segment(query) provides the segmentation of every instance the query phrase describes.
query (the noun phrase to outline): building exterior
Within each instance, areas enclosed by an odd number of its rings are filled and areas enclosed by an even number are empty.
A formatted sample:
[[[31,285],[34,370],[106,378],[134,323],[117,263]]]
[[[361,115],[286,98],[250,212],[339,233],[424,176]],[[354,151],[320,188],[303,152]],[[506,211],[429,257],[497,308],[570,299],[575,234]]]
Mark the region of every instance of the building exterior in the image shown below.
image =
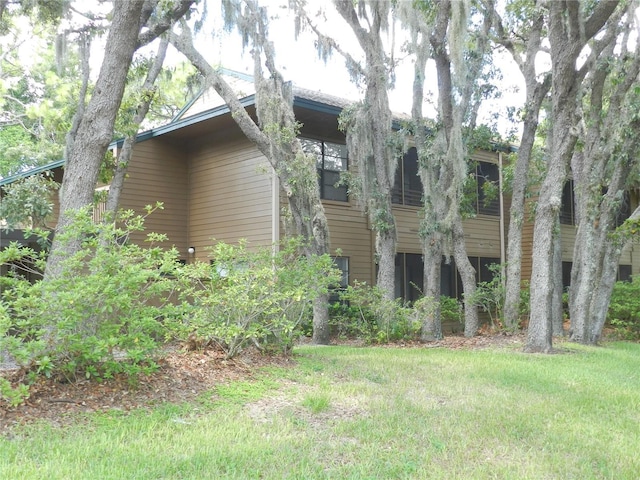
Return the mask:
[[[208,259],[207,247],[215,240],[233,243],[244,237],[252,245],[269,245],[283,238],[283,208],[286,202],[275,175],[266,159],[242,133],[230,115],[228,108],[216,94],[204,93],[188,106],[169,124],[141,133],[136,144],[121,198],[121,207],[141,212],[146,205],[163,202],[164,209],[153,213],[146,221],[147,230],[168,234],[167,247],[175,244],[185,262]],[[348,101],[300,89],[294,89],[294,108],[297,119],[302,125],[300,136],[304,146],[317,154],[321,194],[330,228],[330,248],[332,253],[342,252],[336,261],[351,284],[355,280],[375,284],[374,233],[356,201],[348,195],[346,187],[336,185],[341,172],[350,169],[344,134],[338,130],[337,117]],[[489,264],[504,262],[509,210],[508,197],[500,196],[490,202],[483,202],[482,182],[490,181],[499,184],[504,152],[498,151],[480,151],[472,153],[479,187],[475,217],[465,220],[464,227],[467,250],[482,282],[490,279]],[[415,149],[410,149],[399,164],[393,198],[398,234],[396,266],[396,294],[411,301],[417,299],[422,282],[422,262],[419,236],[421,189]],[[255,115],[253,85],[249,77],[235,74],[233,87],[241,93],[243,105]],[[456,297],[462,291],[453,264],[443,264],[442,292]],[[524,228],[523,282],[531,276],[532,226],[528,220]],[[631,247],[621,260],[623,276],[640,272],[640,258]],[[562,224],[563,261],[571,262],[575,226]],[[54,170],[59,179],[62,161],[46,167]],[[17,179],[7,178],[0,181],[0,187]],[[9,240],[3,237],[2,244]]]

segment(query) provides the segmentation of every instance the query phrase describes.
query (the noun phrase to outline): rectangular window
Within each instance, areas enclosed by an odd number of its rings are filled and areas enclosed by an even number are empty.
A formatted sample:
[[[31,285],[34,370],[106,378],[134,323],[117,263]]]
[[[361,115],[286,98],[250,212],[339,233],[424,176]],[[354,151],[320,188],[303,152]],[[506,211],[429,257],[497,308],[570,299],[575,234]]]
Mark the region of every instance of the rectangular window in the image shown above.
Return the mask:
[[[329,302],[335,303],[340,301],[340,292],[346,290],[349,284],[349,257],[332,257],[335,267],[341,271],[341,278],[339,284],[334,287],[330,292]]]
[[[447,258],[443,257],[441,267],[441,294],[451,297],[457,298],[463,300],[463,289],[461,277],[457,270],[454,259],[450,259],[449,263],[445,263]],[[492,257],[467,257],[476,271],[476,282],[489,282],[494,278],[494,274],[489,267],[500,263],[500,259]]]
[[[632,280],[632,266],[630,265],[619,265],[618,270],[618,274],[617,279],[618,281],[622,281],[631,282]]]
[[[395,260],[396,269],[395,288],[396,298],[401,298],[407,301],[413,302],[417,300],[422,296],[423,284],[423,273],[424,267],[422,254],[398,253]]]
[[[474,204],[477,214],[496,216],[500,216],[499,185],[499,165],[481,161],[476,163],[475,171],[476,183],[476,200]]]
[[[348,170],[347,150],[346,145],[337,144],[314,139],[305,138],[301,138],[302,147],[306,153],[310,153],[315,155],[319,182],[321,199],[340,201],[348,201],[347,189],[346,185],[338,185],[341,179],[340,174]]]
[[[396,171],[394,185],[392,192],[392,203],[401,205],[422,206],[423,185],[419,176],[417,151],[415,147],[411,147],[403,157],[402,161],[399,161]]]
[[[568,225],[576,225],[575,207],[574,180],[569,180],[564,185],[562,195],[562,199],[560,213],[560,223]]]
[[[571,278],[572,262],[564,262],[563,260],[562,265],[562,281],[563,291],[567,292],[569,288],[571,283]]]

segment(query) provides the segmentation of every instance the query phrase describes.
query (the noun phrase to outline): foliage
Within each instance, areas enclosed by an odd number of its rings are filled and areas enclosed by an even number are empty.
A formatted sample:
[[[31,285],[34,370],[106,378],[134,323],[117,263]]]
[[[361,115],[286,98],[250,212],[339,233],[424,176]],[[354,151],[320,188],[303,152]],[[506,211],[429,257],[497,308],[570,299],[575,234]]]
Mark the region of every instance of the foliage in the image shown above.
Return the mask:
[[[640,339],[640,276],[633,276],[631,282],[625,281],[616,282],[612,294],[608,314],[608,323],[614,330],[617,336],[624,339],[635,340]]]
[[[295,337],[300,335],[300,325],[309,314],[312,300],[320,294],[327,292],[331,285],[338,283],[341,273],[335,268],[329,255],[305,257],[301,251],[302,243],[299,238],[282,243],[274,253],[275,247],[262,247],[250,249],[244,240],[235,245],[218,242],[210,250],[211,263],[197,261],[183,267],[179,273],[182,283],[180,296],[185,313],[184,320],[174,326],[177,335],[183,339],[194,333],[197,337],[216,343],[224,350],[228,358],[234,357],[249,344],[253,343],[261,349],[291,351]]]
[[[39,228],[44,227],[46,219],[53,213],[53,203],[51,198],[54,192],[59,188],[59,184],[52,179],[48,174],[44,173],[27,177],[4,187],[5,194],[0,203],[0,219],[5,220],[8,230],[19,227],[28,228]]]
[[[414,311],[411,307],[402,303],[400,299],[391,300],[385,299],[381,290],[376,286],[370,286],[365,283],[355,282],[354,286],[350,286],[340,294],[341,302],[333,305],[330,310],[331,318],[331,324],[338,335],[349,337],[353,336],[358,337],[369,343],[382,343],[390,341],[405,339],[413,339],[419,331],[421,324],[419,318],[413,315]]]
[[[454,322],[463,323],[463,315],[462,304],[458,299],[444,295],[440,296],[440,310],[441,318],[442,322]]]
[[[502,275],[502,265],[498,264],[493,264],[488,267],[492,275],[492,279],[487,282],[479,282],[476,290],[473,295],[472,300],[474,305],[479,307],[485,312],[489,314],[491,325],[493,327],[499,326],[501,322],[503,310],[505,294],[505,286]]]
[[[171,275],[176,269],[178,254],[175,249],[165,251],[156,245],[165,236],[149,233],[147,237],[148,245],[140,246],[128,241],[130,234],[143,230],[144,217],[129,211],[120,213],[115,224],[94,224],[90,208],[74,212],[74,221],[64,235],[63,242],[75,238],[82,238],[82,249],[64,260],[62,274],[45,282],[41,280],[31,283],[21,272],[31,264],[30,271],[35,273],[44,265],[45,253],[14,245],[2,251],[0,262],[8,266],[19,264],[23,269],[10,270],[10,275],[3,278],[0,318],[0,350],[5,351],[20,365],[32,373],[72,381],[82,378],[107,378],[122,372],[133,379],[139,374],[153,370],[156,366],[153,359],[164,336],[162,321],[164,316],[173,311],[167,302],[175,286],[175,280]],[[149,214],[155,208],[148,207]]]

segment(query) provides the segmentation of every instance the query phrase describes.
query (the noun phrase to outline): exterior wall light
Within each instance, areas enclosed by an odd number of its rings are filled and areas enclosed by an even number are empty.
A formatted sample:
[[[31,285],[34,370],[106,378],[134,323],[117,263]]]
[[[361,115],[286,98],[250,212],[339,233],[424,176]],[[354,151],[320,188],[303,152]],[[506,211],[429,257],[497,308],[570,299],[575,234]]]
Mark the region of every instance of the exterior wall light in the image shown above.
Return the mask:
[[[196,247],[190,246],[187,251],[191,255],[195,254],[196,249],[194,248]]]

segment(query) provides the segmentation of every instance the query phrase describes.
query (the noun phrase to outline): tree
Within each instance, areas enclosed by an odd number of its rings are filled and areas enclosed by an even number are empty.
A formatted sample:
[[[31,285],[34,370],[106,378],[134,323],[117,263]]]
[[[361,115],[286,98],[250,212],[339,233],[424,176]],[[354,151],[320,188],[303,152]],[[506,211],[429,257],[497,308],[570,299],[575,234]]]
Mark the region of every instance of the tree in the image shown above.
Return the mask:
[[[537,0],[523,2],[513,2],[507,5],[507,19],[503,20],[496,11],[494,22],[496,31],[495,42],[507,50],[518,67],[523,77],[525,88],[525,104],[522,113],[522,130],[513,173],[507,250],[506,285],[504,304],[504,322],[506,327],[512,329],[518,326],[521,284],[522,228],[525,216],[525,202],[533,153],[541,108],[551,86],[551,75],[547,72],[542,74],[541,79],[536,73],[536,61],[543,49],[542,44],[546,26],[542,7]]]
[[[383,36],[388,30],[393,3],[389,1],[345,0],[334,0],[334,7],[352,30],[365,57],[364,65],[339,46],[335,40],[321,32],[306,13],[302,2],[295,2],[296,13],[301,21],[315,32],[318,37],[318,53],[325,58],[334,50],[344,57],[351,76],[365,86],[364,99],[352,105],[342,113],[340,123],[345,132],[350,161],[358,173],[354,190],[360,192],[360,199],[376,236],[375,246],[378,269],[376,285],[382,290],[385,299],[392,301],[395,297],[395,263],[397,236],[395,220],[392,210],[391,196],[399,153],[393,146],[392,116],[389,104],[388,93],[393,77],[393,61],[386,52]]]
[[[180,35],[171,34],[171,42],[199,70],[206,80],[226,102],[234,119],[247,138],[251,140],[268,160],[278,176],[281,186],[286,193],[295,233],[305,240],[304,249],[307,256],[328,254],[329,242],[329,233],[327,221],[321,201],[317,178],[315,157],[305,153],[297,136],[300,127],[293,112],[293,93],[291,84],[285,81],[275,65],[275,53],[273,45],[268,39],[266,9],[253,0],[239,1],[230,0],[224,4],[227,25],[236,25],[246,44],[251,44],[254,63],[254,81],[256,85],[256,108],[258,123],[254,121],[239,101],[237,95],[225,80],[221,72],[210,65],[193,45],[191,32],[183,21]],[[329,344],[328,294],[320,294],[313,303],[313,343],[320,344]],[[269,77],[265,78],[262,66],[263,60]]]
[[[589,10],[579,2],[554,2],[548,2],[549,45],[550,49],[552,82],[551,87],[551,124],[547,140],[547,165],[546,174],[541,186],[536,207],[533,244],[530,308],[530,319],[525,350],[531,352],[548,352],[552,350],[553,299],[558,293],[554,280],[560,273],[554,266],[554,250],[558,248],[557,238],[549,232],[558,231],[558,215],[561,203],[563,185],[567,177],[569,163],[577,140],[578,124],[576,113],[577,96],[583,79],[586,74],[586,67],[578,68],[578,59],[586,46],[601,30],[618,6],[619,1],[605,1],[593,4]]]
[[[15,228],[32,229],[39,229],[46,228],[46,220],[53,214],[53,205],[52,196],[59,185],[45,173],[27,177],[4,187],[3,197],[0,203],[0,218],[6,222],[6,228],[10,230]]]
[[[597,42],[603,45],[601,54],[597,55],[599,49],[594,49],[587,63],[589,70],[584,83],[584,93],[580,107],[583,127],[580,132],[580,148],[574,153],[571,164],[576,200],[575,204],[578,220],[572,267],[569,306],[571,322],[571,340],[583,343],[596,343],[601,335],[621,253],[628,239],[622,228],[618,235],[612,235],[619,223],[621,209],[628,201],[629,187],[637,187],[640,146],[637,137],[640,121],[637,114],[640,103],[640,47],[637,43],[631,52],[629,38],[633,22],[635,3],[629,3],[625,15],[619,22],[610,22],[604,35]]]
[[[56,230],[57,234],[63,231],[71,221],[70,212],[91,204],[94,196],[94,190],[103,158],[112,139],[115,120],[123,95],[129,68],[135,51],[142,45],[147,44],[165,31],[177,20],[188,12],[194,0],[178,0],[171,2],[132,0],[114,0],[110,27],[105,46],[103,60],[94,90],[85,107],[85,99],[81,92],[78,109],[68,138],[65,156],[65,170],[60,197],[60,213]],[[58,276],[61,259],[79,248],[79,242],[73,242],[63,245],[54,238],[45,273],[45,278]]]
[[[148,70],[140,92],[139,101],[132,120],[133,126],[130,132],[125,138],[121,149],[116,159],[116,166],[107,196],[105,211],[106,212],[105,219],[114,219],[118,209],[119,201],[128,169],[139,127],[149,112],[150,106],[156,94],[155,82],[161,72],[169,42],[167,38],[163,38],[159,44],[158,51],[151,65]]]
[[[421,235],[425,265],[425,293],[439,300],[440,271],[442,255],[454,258],[463,283],[465,310],[465,336],[476,335],[479,325],[477,309],[473,303],[476,281],[475,270],[467,257],[462,224],[462,204],[468,173],[467,158],[469,134],[474,129],[476,114],[481,98],[479,85],[489,47],[488,35],[493,15],[493,4],[487,1],[487,8],[478,12],[483,20],[481,24],[468,31],[471,24],[470,7],[466,2],[441,1],[433,5],[422,3],[419,10],[405,12],[404,18],[410,29],[417,58],[414,78],[412,115],[416,144],[419,154],[420,174],[424,189],[424,217],[422,222]],[[438,91],[438,118],[427,135],[422,111],[424,80],[427,54],[433,59],[436,67]],[[442,337],[437,309],[434,315],[429,315],[424,320],[421,336],[424,341]]]
[[[62,50],[56,31],[58,20],[38,21],[43,15],[19,9],[2,20],[6,22],[20,15],[21,22],[15,22],[0,40],[0,101],[2,108],[0,119],[0,175],[5,176],[18,173],[24,169],[46,164],[62,158],[65,133],[68,129],[75,107],[75,95],[79,88],[81,74],[79,58],[75,50],[70,49],[63,60],[59,57]],[[24,55],[28,47],[30,55]],[[20,28],[24,24],[29,26]]]

